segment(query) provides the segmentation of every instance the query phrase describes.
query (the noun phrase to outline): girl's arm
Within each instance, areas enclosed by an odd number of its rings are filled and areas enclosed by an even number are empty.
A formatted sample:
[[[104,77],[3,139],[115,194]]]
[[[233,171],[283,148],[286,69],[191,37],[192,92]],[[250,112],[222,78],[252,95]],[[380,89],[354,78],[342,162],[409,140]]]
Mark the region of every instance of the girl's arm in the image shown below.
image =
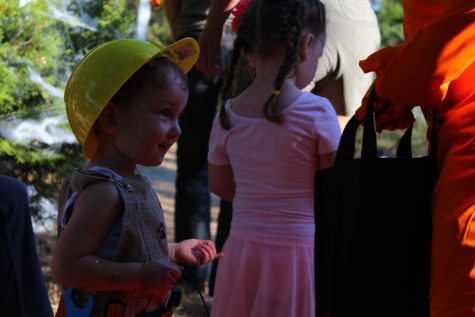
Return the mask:
[[[336,152],[331,152],[333,153],[330,153],[322,155],[318,155],[317,159],[318,164],[317,169],[320,170],[330,167],[332,167],[334,164],[335,159],[336,155]]]
[[[228,165],[221,166],[209,164],[208,171],[208,179],[210,187],[211,192],[212,192],[221,198],[226,201],[232,202],[235,192],[235,187],[232,168]]]
[[[112,183],[98,182],[87,187],[78,197],[75,203],[72,215],[57,242],[53,255],[52,271],[55,282],[74,288],[98,291],[121,291],[142,290],[161,297],[176,281],[181,275],[179,268],[172,264],[154,261],[145,264],[137,263],[118,263],[102,259],[95,255],[123,208],[119,193]]]

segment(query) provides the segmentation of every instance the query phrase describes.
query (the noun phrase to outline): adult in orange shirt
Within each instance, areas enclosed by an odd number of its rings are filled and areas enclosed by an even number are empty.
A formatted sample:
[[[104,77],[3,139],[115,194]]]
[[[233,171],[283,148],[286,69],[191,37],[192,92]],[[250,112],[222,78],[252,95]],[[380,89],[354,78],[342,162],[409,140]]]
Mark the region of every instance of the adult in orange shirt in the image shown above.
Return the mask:
[[[433,194],[433,232],[431,294],[431,317],[444,317],[475,316],[475,0],[403,0],[404,10],[404,23],[406,42],[399,46],[385,48],[375,53],[359,64],[365,72],[375,71],[377,76],[374,85],[378,99],[376,106],[378,130],[405,128],[414,121],[411,110],[415,106],[420,105],[430,125],[436,124],[439,132],[438,155],[439,178]],[[437,122],[430,122],[432,109],[437,109]],[[356,112],[361,119],[364,113],[364,105]]]

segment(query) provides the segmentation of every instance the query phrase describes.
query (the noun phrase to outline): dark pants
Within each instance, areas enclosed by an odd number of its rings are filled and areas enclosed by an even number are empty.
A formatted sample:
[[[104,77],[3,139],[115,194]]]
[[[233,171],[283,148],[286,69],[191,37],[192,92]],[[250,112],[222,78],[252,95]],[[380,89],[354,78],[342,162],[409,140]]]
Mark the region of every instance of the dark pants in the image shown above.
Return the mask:
[[[184,111],[180,122],[182,134],[178,140],[176,189],[175,204],[175,241],[180,241],[191,238],[210,239],[210,210],[211,200],[208,183],[208,165],[207,161],[208,145],[213,120],[215,116],[221,82],[217,77],[206,76],[194,67],[188,75],[190,93],[188,103]],[[208,277],[209,265],[198,267],[185,267],[185,271],[203,288]]]
[[[232,204],[221,199],[220,204],[220,211],[218,217],[218,223],[216,239],[216,248],[218,252],[222,251],[224,244],[226,240],[229,235],[231,225],[232,215]],[[217,268],[220,260],[213,261],[209,279],[209,295],[212,296],[214,295],[214,288],[216,276]]]
[[[12,177],[0,176],[0,315],[5,316],[37,317],[53,316],[51,305],[48,298],[45,281],[41,269],[38,258],[29,210],[28,199],[25,186]]]

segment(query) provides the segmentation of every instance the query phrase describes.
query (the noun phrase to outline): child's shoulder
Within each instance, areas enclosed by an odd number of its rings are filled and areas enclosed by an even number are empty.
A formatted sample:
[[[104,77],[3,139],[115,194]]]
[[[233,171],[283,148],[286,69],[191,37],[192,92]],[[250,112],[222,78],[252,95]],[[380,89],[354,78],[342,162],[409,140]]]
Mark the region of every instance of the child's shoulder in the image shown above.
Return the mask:
[[[105,173],[93,170],[82,170],[76,169],[72,174],[69,180],[71,185],[71,189],[76,192],[80,193],[87,192],[91,192],[96,193],[98,197],[107,198],[112,198],[112,199],[118,195],[118,191],[115,184],[115,181],[112,175]]]
[[[302,93],[296,102],[306,107],[310,109],[309,110],[323,111],[328,112],[332,112],[336,113],[330,101],[326,98],[315,94],[310,92],[302,92]]]
[[[336,112],[330,101],[327,98],[316,95],[310,92],[303,92],[296,101],[293,108],[299,112],[304,112],[314,119],[318,119],[332,117],[336,118],[337,116]]]
[[[109,200],[114,201],[120,199],[120,195],[118,190],[115,185],[111,182],[105,181],[99,181],[90,184],[82,190],[80,194],[84,195],[89,197],[89,199],[96,200]]]
[[[115,179],[113,175],[100,171],[88,169],[80,170],[82,169],[75,169],[65,184],[67,184],[68,190],[62,190],[61,194],[66,194],[68,197],[59,197],[67,199],[71,193],[76,193],[77,196],[87,197],[87,199],[95,202],[103,200],[116,201],[121,201],[121,196],[118,188],[120,180]]]
[[[86,188],[97,183],[103,183],[108,184],[107,186],[113,186],[113,180],[118,178],[108,170],[106,171],[93,168],[94,169],[75,169],[72,173],[69,179],[73,191],[81,191]]]

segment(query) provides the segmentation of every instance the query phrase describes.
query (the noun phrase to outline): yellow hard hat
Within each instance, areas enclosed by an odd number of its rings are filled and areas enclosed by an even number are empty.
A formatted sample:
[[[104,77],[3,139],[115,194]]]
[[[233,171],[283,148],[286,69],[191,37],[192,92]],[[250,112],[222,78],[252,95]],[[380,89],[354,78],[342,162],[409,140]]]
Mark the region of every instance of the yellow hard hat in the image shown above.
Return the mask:
[[[73,70],[66,85],[64,98],[68,120],[75,136],[83,147],[83,153],[87,158],[91,158],[97,150],[97,137],[93,127],[96,120],[106,105],[128,79],[145,64],[158,55],[166,57],[178,65],[186,75],[196,61],[199,55],[199,46],[193,38],[185,38],[166,47],[153,43],[132,39],[124,39],[114,40],[101,45],[89,52],[76,66]]]

